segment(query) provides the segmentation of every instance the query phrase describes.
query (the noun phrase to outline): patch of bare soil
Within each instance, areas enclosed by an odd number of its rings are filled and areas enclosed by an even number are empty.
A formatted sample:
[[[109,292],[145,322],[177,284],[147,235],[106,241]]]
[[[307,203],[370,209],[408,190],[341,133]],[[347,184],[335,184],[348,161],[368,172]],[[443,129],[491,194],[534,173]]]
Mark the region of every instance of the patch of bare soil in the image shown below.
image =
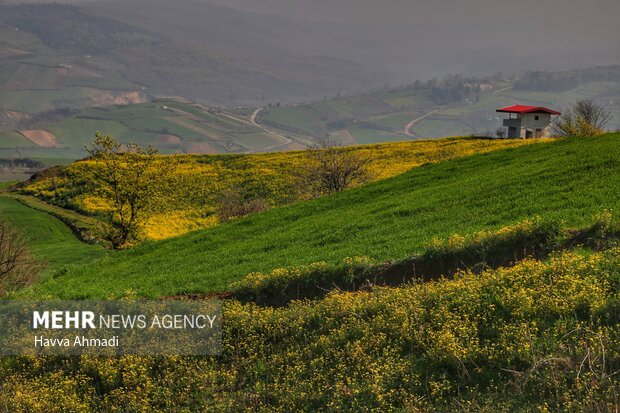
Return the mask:
[[[350,146],[358,144],[355,138],[348,129],[340,129],[342,130],[338,130],[334,131],[334,134],[340,138],[340,140],[344,146]]]
[[[174,135],[166,134],[160,134],[158,135],[157,135],[154,141],[155,144],[166,145],[179,145],[183,143],[182,139],[179,137]]]
[[[70,64],[62,64],[61,67],[67,69],[68,73],[75,77],[92,78],[101,78],[102,76],[94,71],[83,67],[78,66],[74,66]]]
[[[19,133],[37,145],[42,147],[51,148],[56,148],[62,146],[58,141],[54,135],[47,131],[43,130],[20,130]]]
[[[29,52],[19,49],[7,47],[5,48],[0,48],[0,59],[16,56],[21,56],[30,54],[29,53]]]
[[[204,142],[188,142],[183,145],[184,150],[186,153],[205,154],[216,154],[219,152],[208,143]]]
[[[66,84],[68,73],[67,69],[62,67],[55,69],[55,77],[53,82],[51,86],[52,89],[63,89]]]
[[[147,101],[146,97],[143,93],[136,91],[131,92],[120,92],[116,93],[112,92],[102,92],[97,94],[92,97],[93,105],[96,106],[119,105],[125,105],[130,104],[143,103]]]
[[[13,111],[5,111],[5,116],[10,119],[16,121],[22,121],[27,120],[31,118],[31,115],[25,112]]]

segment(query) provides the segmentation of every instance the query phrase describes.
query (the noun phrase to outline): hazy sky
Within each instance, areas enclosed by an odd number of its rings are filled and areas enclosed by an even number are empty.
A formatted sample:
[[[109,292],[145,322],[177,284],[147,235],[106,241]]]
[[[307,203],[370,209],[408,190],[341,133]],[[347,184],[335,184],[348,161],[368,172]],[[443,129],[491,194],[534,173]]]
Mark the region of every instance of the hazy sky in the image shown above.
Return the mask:
[[[382,45],[374,50],[378,58],[383,51],[386,59],[396,66],[412,65],[420,69],[419,73],[434,73],[440,69],[448,71],[479,72],[486,64],[490,69],[513,70],[518,71],[527,68],[558,68],[572,66],[620,63],[620,0],[312,0],[194,0],[256,12],[332,22],[337,21],[345,30],[374,40]]]
[[[283,23],[270,18],[274,25],[283,24],[313,27],[314,33],[331,34],[331,36],[310,35],[300,38],[304,33],[294,38],[296,48],[311,50],[316,54],[340,57],[365,64],[377,70],[389,70],[401,79],[429,78],[447,73],[488,74],[498,71],[514,73],[530,69],[558,70],[607,64],[620,64],[620,0],[185,0],[190,2],[211,4],[270,15],[279,15],[307,20],[306,25],[288,21]],[[340,47],[332,39],[355,38]],[[53,0],[80,3],[106,0]],[[243,34],[244,28],[233,25],[229,28]],[[180,5],[181,0],[158,0]],[[11,0],[25,3],[33,0]]]
[[[209,3],[223,5],[258,12],[274,13],[303,18],[326,20],[397,22],[425,23],[474,22],[492,19],[502,20],[511,19],[525,19],[544,15],[554,19],[580,16],[587,20],[598,19],[602,22],[611,24],[609,31],[620,36],[620,26],[617,19],[620,14],[620,1],[616,0],[421,0],[269,0],[201,0]]]
[[[256,12],[316,20],[340,22],[345,28],[358,33],[362,31],[378,39],[384,38],[395,39],[394,47],[403,50],[401,40],[407,38],[418,43],[422,41],[432,48],[449,48],[452,43],[459,50],[480,50],[490,47],[504,47],[512,51],[523,49],[530,52],[571,51],[587,52],[594,51],[604,52],[614,56],[620,55],[620,0],[194,0]]]

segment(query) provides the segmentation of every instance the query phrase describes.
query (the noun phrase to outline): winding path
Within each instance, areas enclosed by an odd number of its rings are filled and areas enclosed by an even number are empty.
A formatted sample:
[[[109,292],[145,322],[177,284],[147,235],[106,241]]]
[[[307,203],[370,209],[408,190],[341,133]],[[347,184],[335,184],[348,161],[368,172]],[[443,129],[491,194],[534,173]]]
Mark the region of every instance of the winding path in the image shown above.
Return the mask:
[[[502,92],[513,88],[513,85],[512,85],[505,87],[492,92],[493,95],[496,95]]]
[[[270,151],[278,148],[284,146],[288,145],[293,142],[291,139],[262,125],[256,121],[257,115],[265,108],[261,107],[255,110],[252,114],[250,118],[250,122],[255,126],[261,129],[268,134],[281,139],[285,139],[285,143],[280,144],[271,146],[270,147],[262,148],[262,151]]]
[[[423,115],[410,121],[405,127],[404,129],[404,133],[409,136],[414,136],[410,131],[413,126],[418,122],[435,113],[440,109],[435,109]]]

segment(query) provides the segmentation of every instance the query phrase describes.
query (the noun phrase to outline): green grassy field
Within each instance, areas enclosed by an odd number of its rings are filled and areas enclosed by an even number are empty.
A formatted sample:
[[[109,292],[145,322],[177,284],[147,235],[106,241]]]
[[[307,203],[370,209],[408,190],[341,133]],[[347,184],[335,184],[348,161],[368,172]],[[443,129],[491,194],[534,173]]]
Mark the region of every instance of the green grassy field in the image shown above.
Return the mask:
[[[269,123],[273,123],[278,125],[297,129],[309,134],[314,134],[319,132],[322,127],[322,123],[326,121],[327,117],[323,115],[319,112],[306,105],[299,105],[297,106],[287,106],[279,108],[267,109],[261,115],[261,119],[263,119]]]
[[[376,130],[368,128],[360,127],[349,128],[350,133],[354,136],[357,142],[361,144],[367,144],[379,142],[396,142],[401,141],[406,138],[406,135],[396,132],[391,132],[380,130]]]
[[[35,296],[48,295],[67,298],[91,298],[123,295],[127,290],[136,291],[139,296],[154,297],[173,294],[224,290],[247,273],[320,261],[337,264],[345,257],[362,255],[381,260],[404,258],[419,251],[433,238],[497,228],[534,216],[562,220],[567,227],[580,226],[590,222],[593,215],[605,208],[615,210],[620,206],[617,190],[620,185],[618,166],[620,162],[620,134],[610,134],[593,138],[574,138],[462,158],[415,169],[402,175],[340,194],[273,210],[206,230],[160,242],[151,242],[80,267],[74,267],[60,277],[47,280],[28,293]]]
[[[0,131],[0,149],[13,149],[20,148],[18,149],[29,148],[36,148],[36,144],[26,138],[20,134],[16,132],[12,131]]]
[[[104,253],[100,246],[86,244],[78,240],[69,228],[61,221],[50,214],[25,205],[12,197],[0,195],[0,217],[13,225],[25,234],[30,241],[28,248],[34,259],[45,264],[45,273],[55,270],[62,266],[84,264],[92,261]]]
[[[316,301],[296,301],[282,308],[264,307],[225,299],[222,354],[214,357],[150,356],[5,357],[0,365],[3,382],[0,392],[8,412],[59,411],[99,412],[106,411],[347,412],[529,413],[539,411],[575,413],[615,411],[618,398],[619,337],[616,319],[620,286],[620,248],[593,254],[564,253],[549,261],[526,260],[515,266],[428,283],[407,285],[397,288],[373,288],[372,292],[335,293]]]
[[[425,109],[434,104],[429,94],[424,91],[397,91],[388,93],[380,94],[377,96],[395,108],[404,108]]]
[[[410,111],[398,112],[387,115],[380,115],[372,118],[372,122],[398,130],[403,130],[406,125],[412,120],[424,115],[424,113],[419,111]]]
[[[258,120],[269,126],[312,136],[316,139],[346,127],[357,143],[363,144],[404,140],[408,135],[387,131],[382,128],[400,131],[412,120],[433,109],[434,105],[426,92],[407,90],[396,91],[339,98],[313,104],[267,108],[259,114]],[[364,125],[357,123],[352,126],[352,121],[364,121]],[[431,136],[440,136],[435,133]]]
[[[426,138],[435,136],[436,134],[440,134],[443,136],[456,136],[463,133],[475,134],[475,129],[470,127],[458,118],[446,118],[438,119],[429,117],[418,122],[412,130],[419,136],[426,137]]]
[[[493,135],[504,117],[494,112],[497,108],[517,103],[548,106],[560,110],[580,98],[595,97],[612,113],[609,130],[620,129],[620,83],[610,81],[586,82],[571,90],[560,92],[544,92],[513,90],[509,82],[496,82],[473,99],[440,105],[432,99],[430,89],[416,90],[405,88],[341,97],[308,104],[268,106],[259,113],[256,120],[270,132],[250,123],[251,109],[225,110],[165,99],[144,103],[108,106],[114,102],[126,98],[144,100],[146,96],[121,84],[123,80],[98,76],[103,67],[97,59],[87,62],[66,60],[42,48],[34,54],[21,55],[0,66],[0,120],[6,124],[0,132],[0,158],[28,157],[37,159],[50,157],[74,160],[84,156],[83,148],[97,131],[112,135],[124,142],[134,141],[144,145],[152,143],[159,147],[162,153],[237,153],[295,149],[315,144],[316,140],[329,136],[350,145],[397,141],[414,136],[418,138],[434,138],[446,136]],[[79,114],[58,121],[42,122],[23,128],[16,119],[27,113],[40,112],[53,107],[81,107]],[[16,133],[20,129],[36,129],[48,131],[62,144],[62,148],[39,147]],[[414,124],[407,136],[402,131],[409,122],[425,115],[429,115]],[[93,108],[83,108],[90,105],[98,106]]]

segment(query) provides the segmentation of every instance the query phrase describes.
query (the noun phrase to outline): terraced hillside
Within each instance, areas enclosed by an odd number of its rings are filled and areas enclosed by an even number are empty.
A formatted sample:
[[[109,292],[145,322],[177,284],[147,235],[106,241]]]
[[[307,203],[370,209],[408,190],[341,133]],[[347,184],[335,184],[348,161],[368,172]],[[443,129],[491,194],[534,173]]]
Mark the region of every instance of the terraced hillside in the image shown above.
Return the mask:
[[[283,137],[251,123],[249,117],[240,115],[199,104],[183,103],[176,101],[159,100],[154,102],[123,106],[108,106],[76,110],[72,115],[53,122],[42,122],[25,129],[0,132],[0,157],[12,158],[19,157],[42,159],[48,163],[61,159],[65,162],[81,158],[86,154],[84,148],[90,142],[97,131],[115,136],[122,142],[135,142],[145,146],[150,144],[160,149],[161,153],[235,153],[290,149],[297,147]]]
[[[563,226],[576,227],[587,225],[594,215],[605,208],[614,210],[620,207],[616,189],[620,184],[618,172],[620,134],[609,134],[593,138],[573,138],[475,155],[420,167],[398,176],[332,196],[279,208],[206,230],[162,242],[151,242],[82,267],[69,269],[63,277],[50,279],[36,287],[32,293],[77,298],[117,296],[129,290],[146,297],[228,290],[233,282],[254,271],[268,272],[277,268],[323,261],[333,266],[346,257],[363,255],[378,260],[400,259],[420,251],[435,237],[446,237],[455,233],[467,234],[485,229],[494,229],[536,216],[561,221]]]
[[[119,67],[103,57],[62,53],[49,47],[39,38],[31,33],[0,23],[0,123],[1,129],[11,128],[24,123],[29,120],[36,120],[37,114],[60,109],[71,109],[89,106],[97,106],[117,104],[138,103],[146,100],[146,93],[139,85],[126,80],[118,71]]]

